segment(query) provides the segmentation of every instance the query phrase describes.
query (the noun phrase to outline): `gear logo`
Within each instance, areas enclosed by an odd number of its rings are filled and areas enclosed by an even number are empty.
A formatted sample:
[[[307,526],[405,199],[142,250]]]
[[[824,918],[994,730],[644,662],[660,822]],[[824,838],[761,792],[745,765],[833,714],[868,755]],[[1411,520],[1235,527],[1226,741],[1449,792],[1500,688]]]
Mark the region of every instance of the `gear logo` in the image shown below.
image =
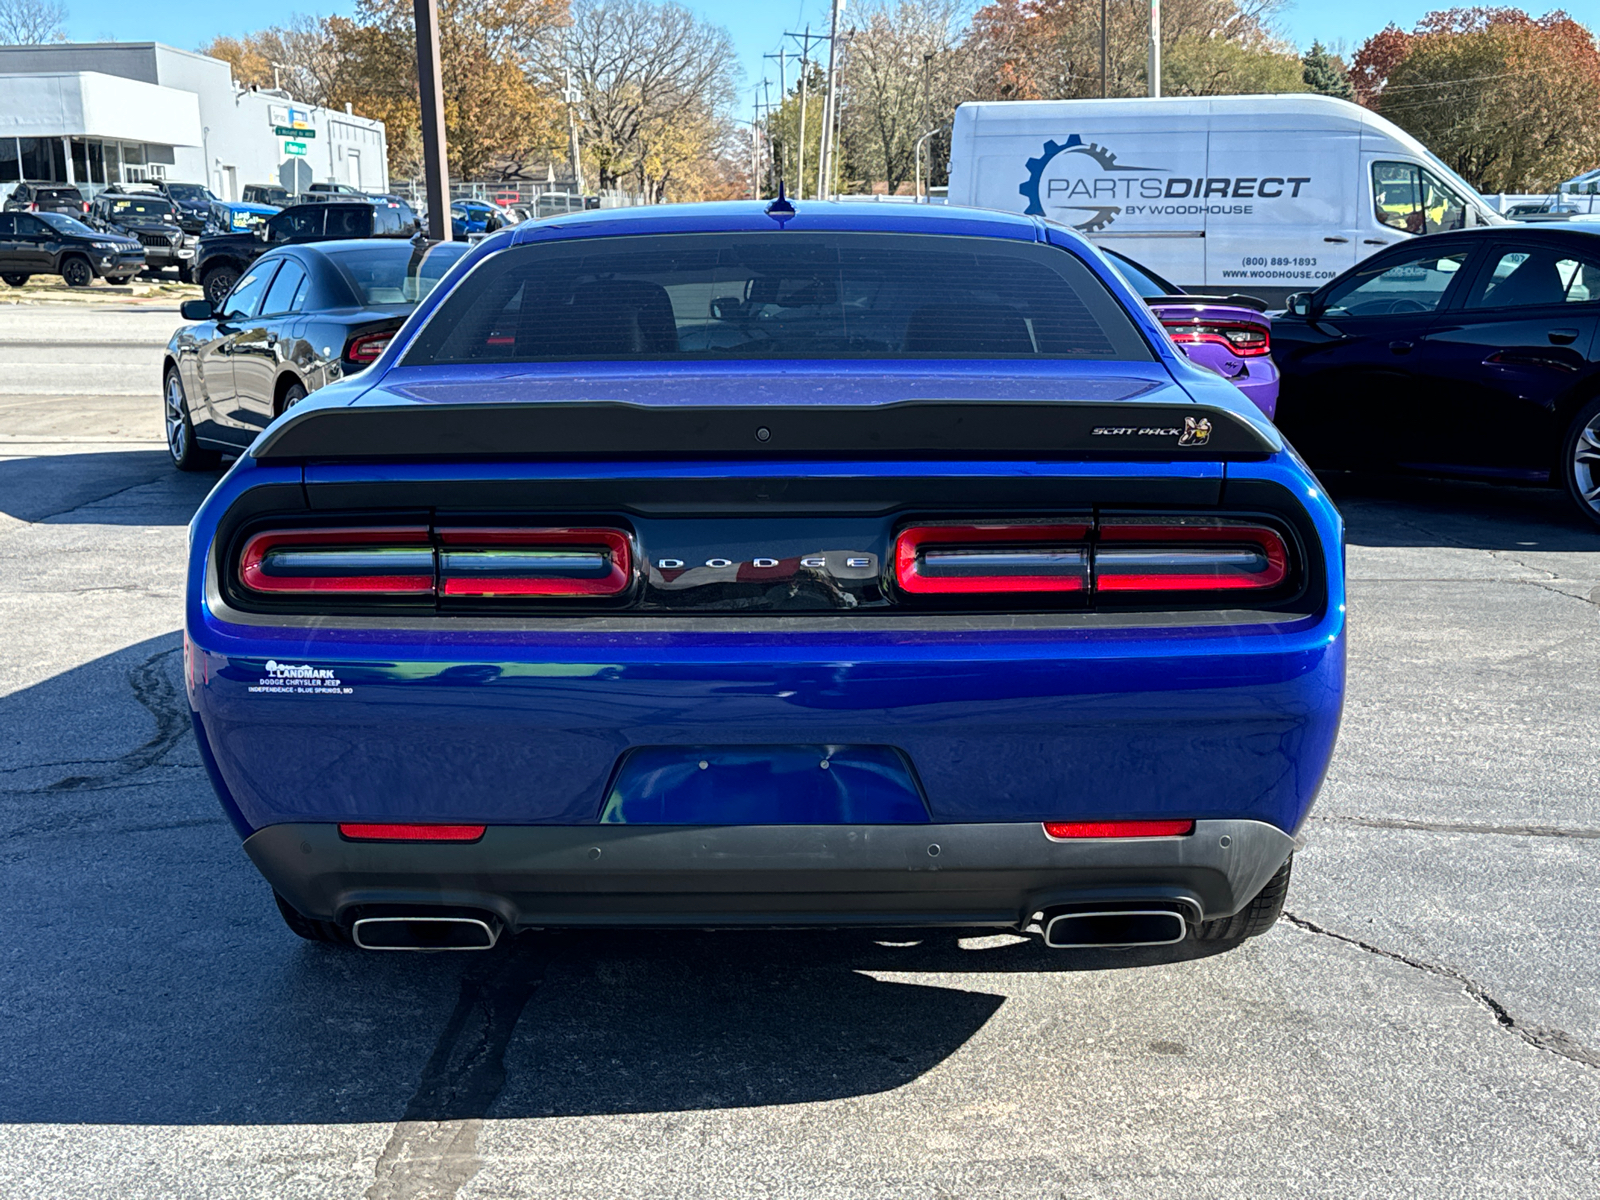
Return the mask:
[[[1025,215],[1047,216],[1040,188],[1045,184],[1045,171],[1061,156],[1083,156],[1103,178],[1118,172],[1147,172],[1164,170],[1160,168],[1119,164],[1115,154],[1096,143],[1085,143],[1079,135],[1073,133],[1063,143],[1046,140],[1041,156],[1026,160],[1029,178],[1019,185],[1018,192],[1028,200]],[[1080,232],[1091,233],[1102,231],[1123,211],[1120,205],[1091,203],[1053,205],[1055,209],[1082,212],[1090,214],[1072,227]],[[1068,197],[1079,194],[1092,198],[1098,190],[1084,186],[1080,176],[1068,190]]]

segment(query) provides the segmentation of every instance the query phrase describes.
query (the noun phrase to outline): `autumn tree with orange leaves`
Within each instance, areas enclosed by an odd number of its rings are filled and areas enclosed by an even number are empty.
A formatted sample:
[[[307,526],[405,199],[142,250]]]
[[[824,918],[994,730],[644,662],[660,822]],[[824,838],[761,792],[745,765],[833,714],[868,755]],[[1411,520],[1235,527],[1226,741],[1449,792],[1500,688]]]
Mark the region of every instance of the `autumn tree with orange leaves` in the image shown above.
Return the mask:
[[[1367,40],[1354,57],[1351,74],[1358,100],[1414,135],[1483,192],[1549,192],[1565,179],[1600,164],[1600,51],[1588,30],[1560,9],[1536,18],[1517,8],[1446,9],[1426,14],[1410,34],[1392,25]]]

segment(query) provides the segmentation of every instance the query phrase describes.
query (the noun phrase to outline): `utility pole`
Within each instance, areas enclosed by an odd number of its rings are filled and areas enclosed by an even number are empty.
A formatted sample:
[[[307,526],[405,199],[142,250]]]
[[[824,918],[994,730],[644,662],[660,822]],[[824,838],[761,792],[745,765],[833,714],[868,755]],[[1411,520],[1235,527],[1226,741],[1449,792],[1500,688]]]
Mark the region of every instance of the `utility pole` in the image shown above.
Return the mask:
[[[1107,0],[1101,0],[1100,9],[1100,70],[1101,98],[1106,98],[1108,94],[1107,51]]]
[[[787,98],[786,67],[787,57],[786,47],[780,44],[780,50],[775,54],[765,54],[764,59],[777,59],[780,78],[780,115]],[[780,133],[776,169],[779,179],[784,178],[786,174],[788,151],[787,138]],[[769,97],[768,110],[770,115],[771,109]]]
[[[759,182],[760,166],[760,144],[761,94],[759,84],[753,90],[753,118],[751,124],[751,177],[750,194],[752,200],[759,199],[761,190]]]
[[[803,34],[787,32],[786,36],[794,39],[801,44],[800,73],[800,100],[798,142],[798,161],[795,184],[797,198],[803,198],[803,190],[805,171],[807,132],[807,113],[810,55],[813,36],[808,23]],[[822,40],[819,34],[816,40]]]
[[[782,142],[781,135],[777,142],[778,152],[774,153],[773,120],[773,107],[770,100],[770,79],[763,78],[761,82],[763,106],[766,122],[764,128],[767,151],[768,190],[776,192],[780,172],[777,159],[782,150]]]
[[[827,199],[831,191],[831,176],[834,142],[833,122],[836,114],[839,23],[845,0],[832,0],[830,31],[828,36],[829,48],[827,86],[819,150],[819,171],[817,195],[819,199]]]
[[[437,0],[413,0],[416,35],[421,124],[424,156],[424,181],[428,218],[428,235],[430,240],[442,242],[451,240],[446,132],[444,118]]]
[[[1160,0],[1150,0],[1150,35],[1148,69],[1148,96],[1155,98],[1161,97],[1161,21]]]
[[[576,106],[581,102],[581,94],[574,84],[571,66],[567,65],[565,75],[565,86],[563,97],[567,107],[569,131],[569,159],[572,170],[574,192],[581,196],[583,192],[583,180]]]

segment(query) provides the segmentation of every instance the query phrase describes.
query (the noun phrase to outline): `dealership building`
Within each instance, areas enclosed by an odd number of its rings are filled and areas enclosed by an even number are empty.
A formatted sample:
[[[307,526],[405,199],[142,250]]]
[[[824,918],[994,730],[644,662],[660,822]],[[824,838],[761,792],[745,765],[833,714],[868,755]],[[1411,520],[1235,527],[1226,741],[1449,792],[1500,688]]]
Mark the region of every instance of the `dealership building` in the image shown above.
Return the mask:
[[[239,87],[225,61],[156,43],[63,43],[0,47],[0,191],[8,182],[26,179],[102,186],[164,180],[206,183],[219,198],[236,201],[248,184],[273,184],[300,193],[314,183],[340,183],[373,192],[388,191],[386,134],[383,123],[341,111],[300,104],[284,92]]]

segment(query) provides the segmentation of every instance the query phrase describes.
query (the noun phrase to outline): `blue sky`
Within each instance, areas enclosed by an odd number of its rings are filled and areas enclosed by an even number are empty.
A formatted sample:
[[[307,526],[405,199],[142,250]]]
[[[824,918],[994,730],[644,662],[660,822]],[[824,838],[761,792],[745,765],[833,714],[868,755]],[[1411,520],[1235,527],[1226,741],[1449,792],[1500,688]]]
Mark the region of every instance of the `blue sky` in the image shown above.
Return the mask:
[[[350,13],[355,0],[302,6],[293,0],[279,6],[226,5],[210,0],[166,0],[161,4],[127,4],[125,0],[64,0],[69,10],[68,33],[75,40],[156,40],[191,50],[220,34],[240,34],[285,19],[291,12]],[[809,21],[815,30],[827,31],[829,0],[680,0],[694,10],[729,29],[745,69],[746,104],[752,87],[766,73],[777,89],[777,64],[764,62],[762,54],[776,51],[786,30],[799,30]],[[1449,0],[1342,0],[1334,5],[1323,0],[1299,0],[1283,16],[1284,33],[1304,49],[1315,37],[1329,44],[1343,43],[1349,52],[1391,20],[1407,28],[1430,9],[1451,7]],[[1587,0],[1567,5],[1578,12],[1587,7]],[[1536,14],[1556,5],[1529,5]],[[849,0],[849,10],[860,6],[863,0]]]

